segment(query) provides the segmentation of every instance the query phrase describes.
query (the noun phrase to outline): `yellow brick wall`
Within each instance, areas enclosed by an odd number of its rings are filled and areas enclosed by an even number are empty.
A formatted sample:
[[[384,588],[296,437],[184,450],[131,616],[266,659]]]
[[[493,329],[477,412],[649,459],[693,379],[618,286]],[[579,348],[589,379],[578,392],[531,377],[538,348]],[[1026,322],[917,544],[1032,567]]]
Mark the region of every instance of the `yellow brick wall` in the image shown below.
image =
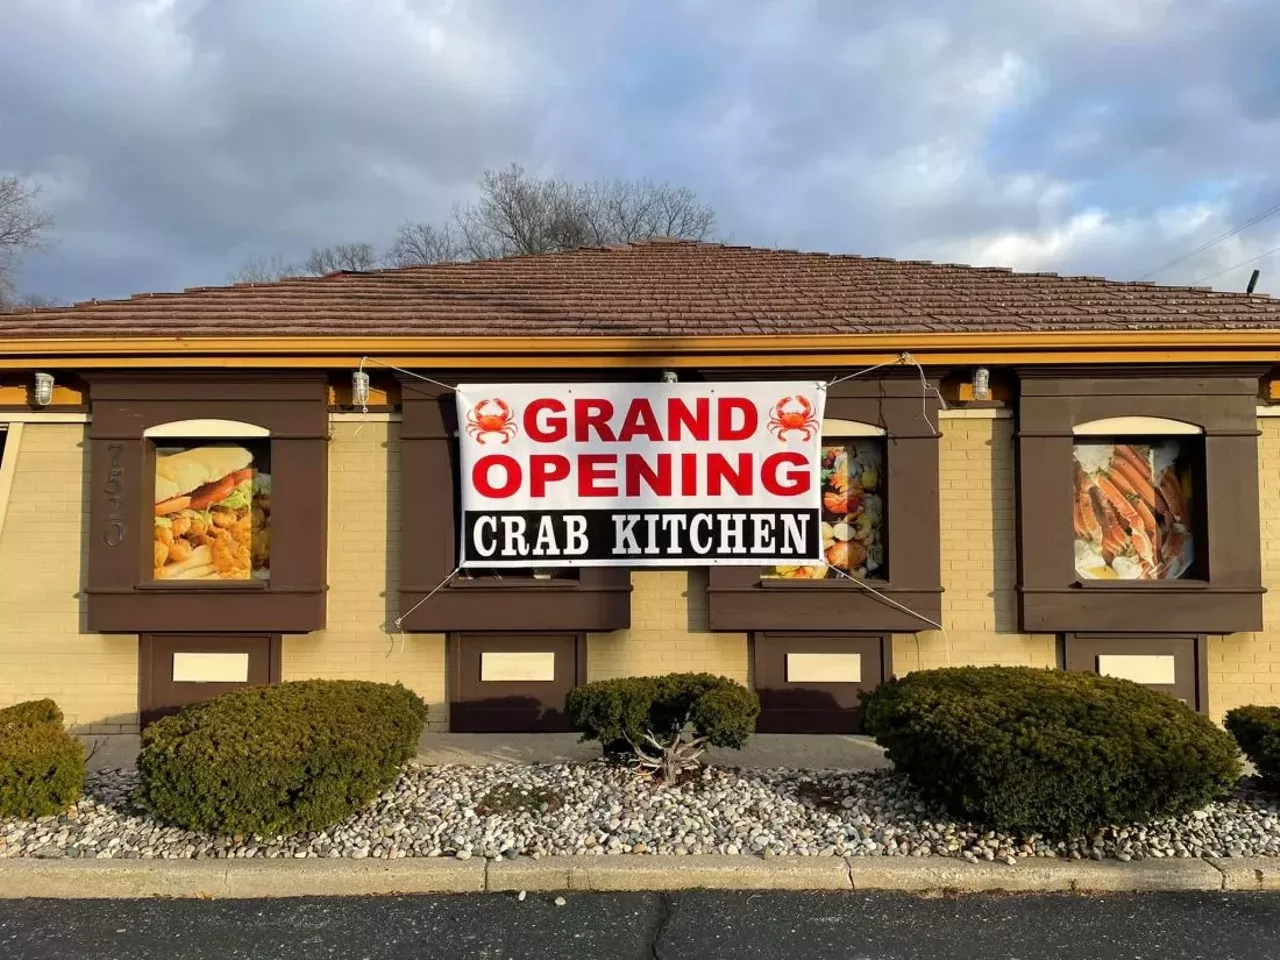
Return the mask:
[[[637,570],[632,572],[631,629],[590,635],[588,639],[588,680],[598,680],[626,676],[682,672],[708,672],[748,683],[748,642],[745,634],[711,633],[708,628],[706,570]]]
[[[137,636],[103,635],[82,632],[84,602],[80,595],[86,568],[87,449],[84,424],[23,424],[5,455],[16,466],[0,536],[0,706],[47,696],[57,701],[75,731],[87,733],[135,732],[137,728]]]
[[[431,709],[429,727],[447,727],[445,691],[445,641],[442,635],[398,634],[394,627],[398,601],[401,478],[399,464],[398,423],[341,421],[331,424],[332,441],[329,447],[328,604],[326,629],[304,636],[286,636],[283,641],[283,679],[290,680],[312,678],[341,678],[403,683],[424,698]]]
[[[894,637],[894,667],[897,674],[949,665],[1023,665],[1049,667],[1056,666],[1056,643],[1053,635],[1027,635],[1017,631],[1016,517],[1013,420],[948,416],[940,421],[940,479],[942,607],[946,635],[937,630]]]
[[[1268,591],[1263,598],[1263,632],[1210,637],[1208,641],[1208,684],[1210,715],[1218,721],[1232,707],[1248,704],[1280,705],[1280,418],[1259,417],[1259,480],[1263,584]]]
[[[57,700],[77,729],[98,734],[136,730],[137,637],[81,633],[87,469],[83,424],[25,424],[22,430],[0,542],[0,705],[47,695]],[[401,484],[397,424],[341,422],[331,425],[328,628],[310,636],[284,638],[284,678],[341,677],[403,682],[429,701],[433,729],[447,727],[445,641],[441,635],[397,635],[391,624],[396,614]],[[942,422],[941,471],[943,612],[948,636],[933,630],[894,638],[896,672],[946,665],[999,663],[1054,666],[1054,637],[1023,635],[1017,631],[1013,420],[946,417]],[[705,570],[633,571],[632,628],[588,637],[588,679],[682,671],[707,671],[750,682],[748,640],[744,634],[716,634],[707,629]],[[1235,704],[1280,702],[1280,523],[1280,418],[1261,419],[1260,484],[1264,553],[1264,633],[1209,638],[1210,707],[1215,719]]]

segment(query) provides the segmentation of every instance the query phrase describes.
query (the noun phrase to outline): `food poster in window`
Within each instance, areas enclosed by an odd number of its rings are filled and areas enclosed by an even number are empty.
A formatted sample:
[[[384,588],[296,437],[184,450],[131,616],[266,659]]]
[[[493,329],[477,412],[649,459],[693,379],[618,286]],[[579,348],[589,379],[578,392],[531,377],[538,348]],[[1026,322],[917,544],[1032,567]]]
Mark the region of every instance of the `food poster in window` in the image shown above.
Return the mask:
[[[1191,445],[1173,438],[1147,442],[1087,442],[1074,444],[1074,494],[1075,566],[1078,576],[1089,579],[1162,580],[1185,577],[1194,565],[1195,551],[1191,510],[1195,488]]]
[[[821,531],[823,555],[826,563],[822,565],[774,566],[766,574],[767,578],[794,579],[821,579],[841,577],[840,571],[858,578],[882,579],[886,576],[883,441],[876,439],[842,441],[823,445],[820,473],[822,496],[822,516]]]
[[[268,445],[209,442],[188,445],[166,444],[155,449],[155,515],[153,579],[165,581],[270,579],[270,544],[271,482]]]

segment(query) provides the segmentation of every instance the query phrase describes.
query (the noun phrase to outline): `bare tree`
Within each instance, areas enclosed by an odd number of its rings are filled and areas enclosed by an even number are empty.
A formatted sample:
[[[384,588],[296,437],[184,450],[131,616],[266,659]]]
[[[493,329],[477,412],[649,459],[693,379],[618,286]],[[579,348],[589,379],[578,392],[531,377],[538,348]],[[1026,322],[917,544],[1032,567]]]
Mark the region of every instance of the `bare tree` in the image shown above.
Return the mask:
[[[459,232],[452,224],[447,223],[438,228],[428,223],[403,223],[385,258],[388,265],[400,267],[418,266],[464,259],[467,253],[467,246]]]
[[[326,247],[313,249],[303,264],[303,268],[306,273],[319,276],[341,271],[362,271],[375,269],[378,264],[378,258],[373,246],[367,243],[342,243]]]
[[[478,201],[454,209],[454,216],[472,257],[486,258],[550,252],[575,246],[582,237],[584,227],[574,208],[573,186],[554,179],[541,179],[530,176],[520,165],[513,164],[503,170],[485,171],[481,183],[481,195]]]
[[[20,295],[13,299],[6,305],[0,303],[0,312],[9,312],[16,313],[38,309],[66,306],[64,302],[57,298],[39,294],[29,293]]]
[[[15,176],[0,177],[0,306],[13,302],[17,272],[23,255],[43,246],[47,241],[47,233],[53,222],[53,217],[39,208],[35,201],[40,189]]]
[[[650,181],[601,180],[581,185],[575,189],[575,206],[588,230],[591,244],[630,242],[661,237],[705,241],[712,233],[715,222],[714,210],[700,202],[691,189]]]
[[[268,257],[253,257],[246,261],[229,276],[229,283],[272,283],[288,277],[307,276],[321,276],[340,271],[355,271],[370,270],[378,267],[378,258],[372,245],[365,243],[344,243],[313,249],[302,264],[292,263],[279,253]]]
[[[455,209],[454,216],[472,257],[489,257],[562,251],[584,246],[667,237],[705,241],[715,226],[715,213],[689,189],[645,180],[598,181],[580,184],[553,178],[537,178],[515,164],[502,170],[485,172],[481,184],[481,197],[474,203]]]
[[[715,228],[715,212],[690,189],[646,180],[604,180],[581,183],[533,176],[518,164],[483,173],[477,200],[453,208],[451,220],[441,225],[412,221],[402,224],[381,262],[372,244],[344,243],[314,249],[300,266],[290,266],[279,256],[249,261],[231,276],[233,281],[267,283],[292,275],[323,275],[335,272],[372,270],[380,265],[412,266],[459,260],[564,251],[590,246],[658,238],[709,240]]]
[[[254,283],[261,284],[274,282],[290,276],[298,276],[304,272],[304,268],[290,263],[279,253],[269,257],[254,257],[249,259],[228,277],[230,283]]]

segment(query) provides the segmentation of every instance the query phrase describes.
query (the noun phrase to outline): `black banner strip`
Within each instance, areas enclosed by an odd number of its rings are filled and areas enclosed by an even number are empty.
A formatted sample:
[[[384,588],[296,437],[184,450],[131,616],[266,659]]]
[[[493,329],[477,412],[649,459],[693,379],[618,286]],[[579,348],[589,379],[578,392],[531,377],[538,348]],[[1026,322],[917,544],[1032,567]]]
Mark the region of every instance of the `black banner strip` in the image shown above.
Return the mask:
[[[523,563],[532,566],[570,565],[583,562],[627,564],[629,560],[679,565],[684,561],[730,560],[769,563],[816,562],[821,550],[820,509],[805,510],[762,509],[698,510],[468,511],[464,513],[462,554],[468,566]]]

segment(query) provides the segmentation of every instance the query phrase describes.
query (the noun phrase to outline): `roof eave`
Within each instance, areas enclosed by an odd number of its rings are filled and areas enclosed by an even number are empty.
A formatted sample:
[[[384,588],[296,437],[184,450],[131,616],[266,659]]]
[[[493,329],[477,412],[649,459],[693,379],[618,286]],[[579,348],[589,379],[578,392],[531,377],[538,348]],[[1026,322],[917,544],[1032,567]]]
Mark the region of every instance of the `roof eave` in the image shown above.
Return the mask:
[[[455,337],[145,337],[8,339],[0,341],[0,368],[27,368],[40,361],[63,367],[141,366],[205,367],[229,365],[351,368],[370,358],[398,365],[481,367],[616,365],[655,366],[815,365],[882,362],[909,352],[920,363],[1223,362],[1280,362],[1280,330],[1165,330],[865,333],[830,335],[788,334],[711,336]]]

